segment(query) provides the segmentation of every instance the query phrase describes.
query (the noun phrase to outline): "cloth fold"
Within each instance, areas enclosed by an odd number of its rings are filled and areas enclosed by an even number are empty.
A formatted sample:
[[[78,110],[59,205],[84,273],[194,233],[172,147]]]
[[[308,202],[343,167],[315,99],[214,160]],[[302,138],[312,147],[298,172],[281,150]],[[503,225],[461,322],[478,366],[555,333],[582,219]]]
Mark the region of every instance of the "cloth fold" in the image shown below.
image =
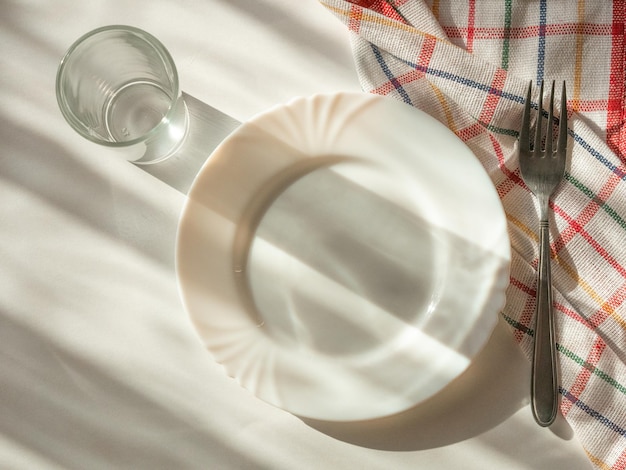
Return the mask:
[[[535,299],[535,279],[538,260],[538,226],[536,201],[520,177],[517,153],[517,139],[527,83],[556,80],[558,90],[563,80],[568,86],[569,138],[570,155],[565,178],[551,202],[553,213],[551,240],[554,295],[560,375],[560,410],[574,430],[593,464],[600,469],[626,469],[626,174],[625,37],[626,5],[624,1],[605,2],[565,1],[470,0],[463,2],[432,0],[321,0],[352,32],[353,49],[358,75],[365,91],[393,97],[425,111],[447,125],[473,150],[493,181],[506,211],[513,254],[507,300],[502,312],[523,352],[530,358],[532,353]]]

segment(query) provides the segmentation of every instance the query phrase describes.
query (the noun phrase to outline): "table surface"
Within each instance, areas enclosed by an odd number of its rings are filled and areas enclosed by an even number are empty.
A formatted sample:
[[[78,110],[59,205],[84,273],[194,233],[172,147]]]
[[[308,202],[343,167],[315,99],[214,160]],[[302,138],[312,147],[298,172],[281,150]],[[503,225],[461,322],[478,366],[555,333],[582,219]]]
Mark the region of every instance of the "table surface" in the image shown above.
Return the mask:
[[[390,418],[357,424],[306,421],[258,400],[229,377],[205,349],[180,301],[175,275],[174,248],[178,219],[185,200],[184,189],[163,177],[118,159],[72,132],[55,105],[54,82],[58,62],[69,45],[86,31],[108,24],[129,24],[149,31],[164,43],[176,61],[183,90],[199,108],[207,104],[241,121],[294,97],[324,92],[359,91],[347,30],[315,0],[229,0],[134,1],[4,0],[0,20],[0,212],[0,467],[13,469],[128,468],[409,469],[588,469],[592,466],[566,423],[560,420],[552,429],[542,429],[533,422],[528,404],[529,365],[501,323],[485,349],[463,376],[427,404]]]

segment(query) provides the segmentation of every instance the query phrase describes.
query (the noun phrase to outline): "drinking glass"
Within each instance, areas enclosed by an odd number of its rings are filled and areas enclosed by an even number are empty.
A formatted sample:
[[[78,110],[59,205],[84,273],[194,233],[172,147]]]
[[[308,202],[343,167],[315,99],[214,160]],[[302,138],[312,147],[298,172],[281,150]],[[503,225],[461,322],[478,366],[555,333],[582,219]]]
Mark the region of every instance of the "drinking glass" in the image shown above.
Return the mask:
[[[57,101],[63,115],[74,130],[84,137],[98,144],[119,149],[127,160],[140,164],[156,163],[172,156],[184,141],[188,127],[188,111],[181,92],[177,71],[173,59],[165,47],[151,34],[131,26],[113,25],[93,30],[80,38],[70,47],[59,65],[56,82]]]

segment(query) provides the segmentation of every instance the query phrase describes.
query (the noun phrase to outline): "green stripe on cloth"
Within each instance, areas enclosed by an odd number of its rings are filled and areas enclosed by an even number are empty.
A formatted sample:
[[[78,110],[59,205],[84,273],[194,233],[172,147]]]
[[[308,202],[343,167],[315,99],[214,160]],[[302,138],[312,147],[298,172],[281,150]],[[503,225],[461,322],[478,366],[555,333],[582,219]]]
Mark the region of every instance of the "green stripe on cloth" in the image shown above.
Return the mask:
[[[626,395],[626,387],[617,381],[607,373],[592,365],[562,345],[557,343],[557,347],[558,351],[581,366],[588,370],[592,373],[599,377],[617,390]]]
[[[622,228],[626,230],[626,221],[610,206],[604,201],[600,200],[594,192],[577,179],[567,172],[565,175],[565,179],[586,195],[592,200],[596,200],[603,210]]]
[[[534,337],[534,330],[531,329],[512,318],[503,313],[501,313],[502,316],[507,323],[514,328],[530,336],[530,337]]]
[[[510,38],[511,27],[512,7],[512,0],[505,0],[505,13],[504,34],[504,38],[502,48],[502,56],[501,67],[506,70],[508,70],[509,60]]]

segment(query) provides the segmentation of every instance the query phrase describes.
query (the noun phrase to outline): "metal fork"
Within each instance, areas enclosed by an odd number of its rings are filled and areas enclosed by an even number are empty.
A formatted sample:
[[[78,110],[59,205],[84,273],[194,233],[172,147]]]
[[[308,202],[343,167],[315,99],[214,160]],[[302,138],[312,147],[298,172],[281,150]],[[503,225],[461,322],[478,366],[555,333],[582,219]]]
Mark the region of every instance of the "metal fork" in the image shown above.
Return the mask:
[[[539,267],[537,276],[536,315],[531,383],[531,405],[534,418],[540,426],[550,426],[556,418],[558,402],[558,389],[556,361],[555,326],[554,328],[551,276],[549,230],[549,199],[563,178],[565,169],[567,144],[567,111],[565,82],[562,89],[559,131],[555,149],[553,145],[553,131],[554,81],[552,84],[545,141],[545,149],[542,150],[542,111],[543,83],[541,83],[534,137],[534,144],[532,148],[530,139],[531,127],[530,117],[532,82],[528,88],[519,139],[519,158],[521,177],[539,201],[540,231]]]

